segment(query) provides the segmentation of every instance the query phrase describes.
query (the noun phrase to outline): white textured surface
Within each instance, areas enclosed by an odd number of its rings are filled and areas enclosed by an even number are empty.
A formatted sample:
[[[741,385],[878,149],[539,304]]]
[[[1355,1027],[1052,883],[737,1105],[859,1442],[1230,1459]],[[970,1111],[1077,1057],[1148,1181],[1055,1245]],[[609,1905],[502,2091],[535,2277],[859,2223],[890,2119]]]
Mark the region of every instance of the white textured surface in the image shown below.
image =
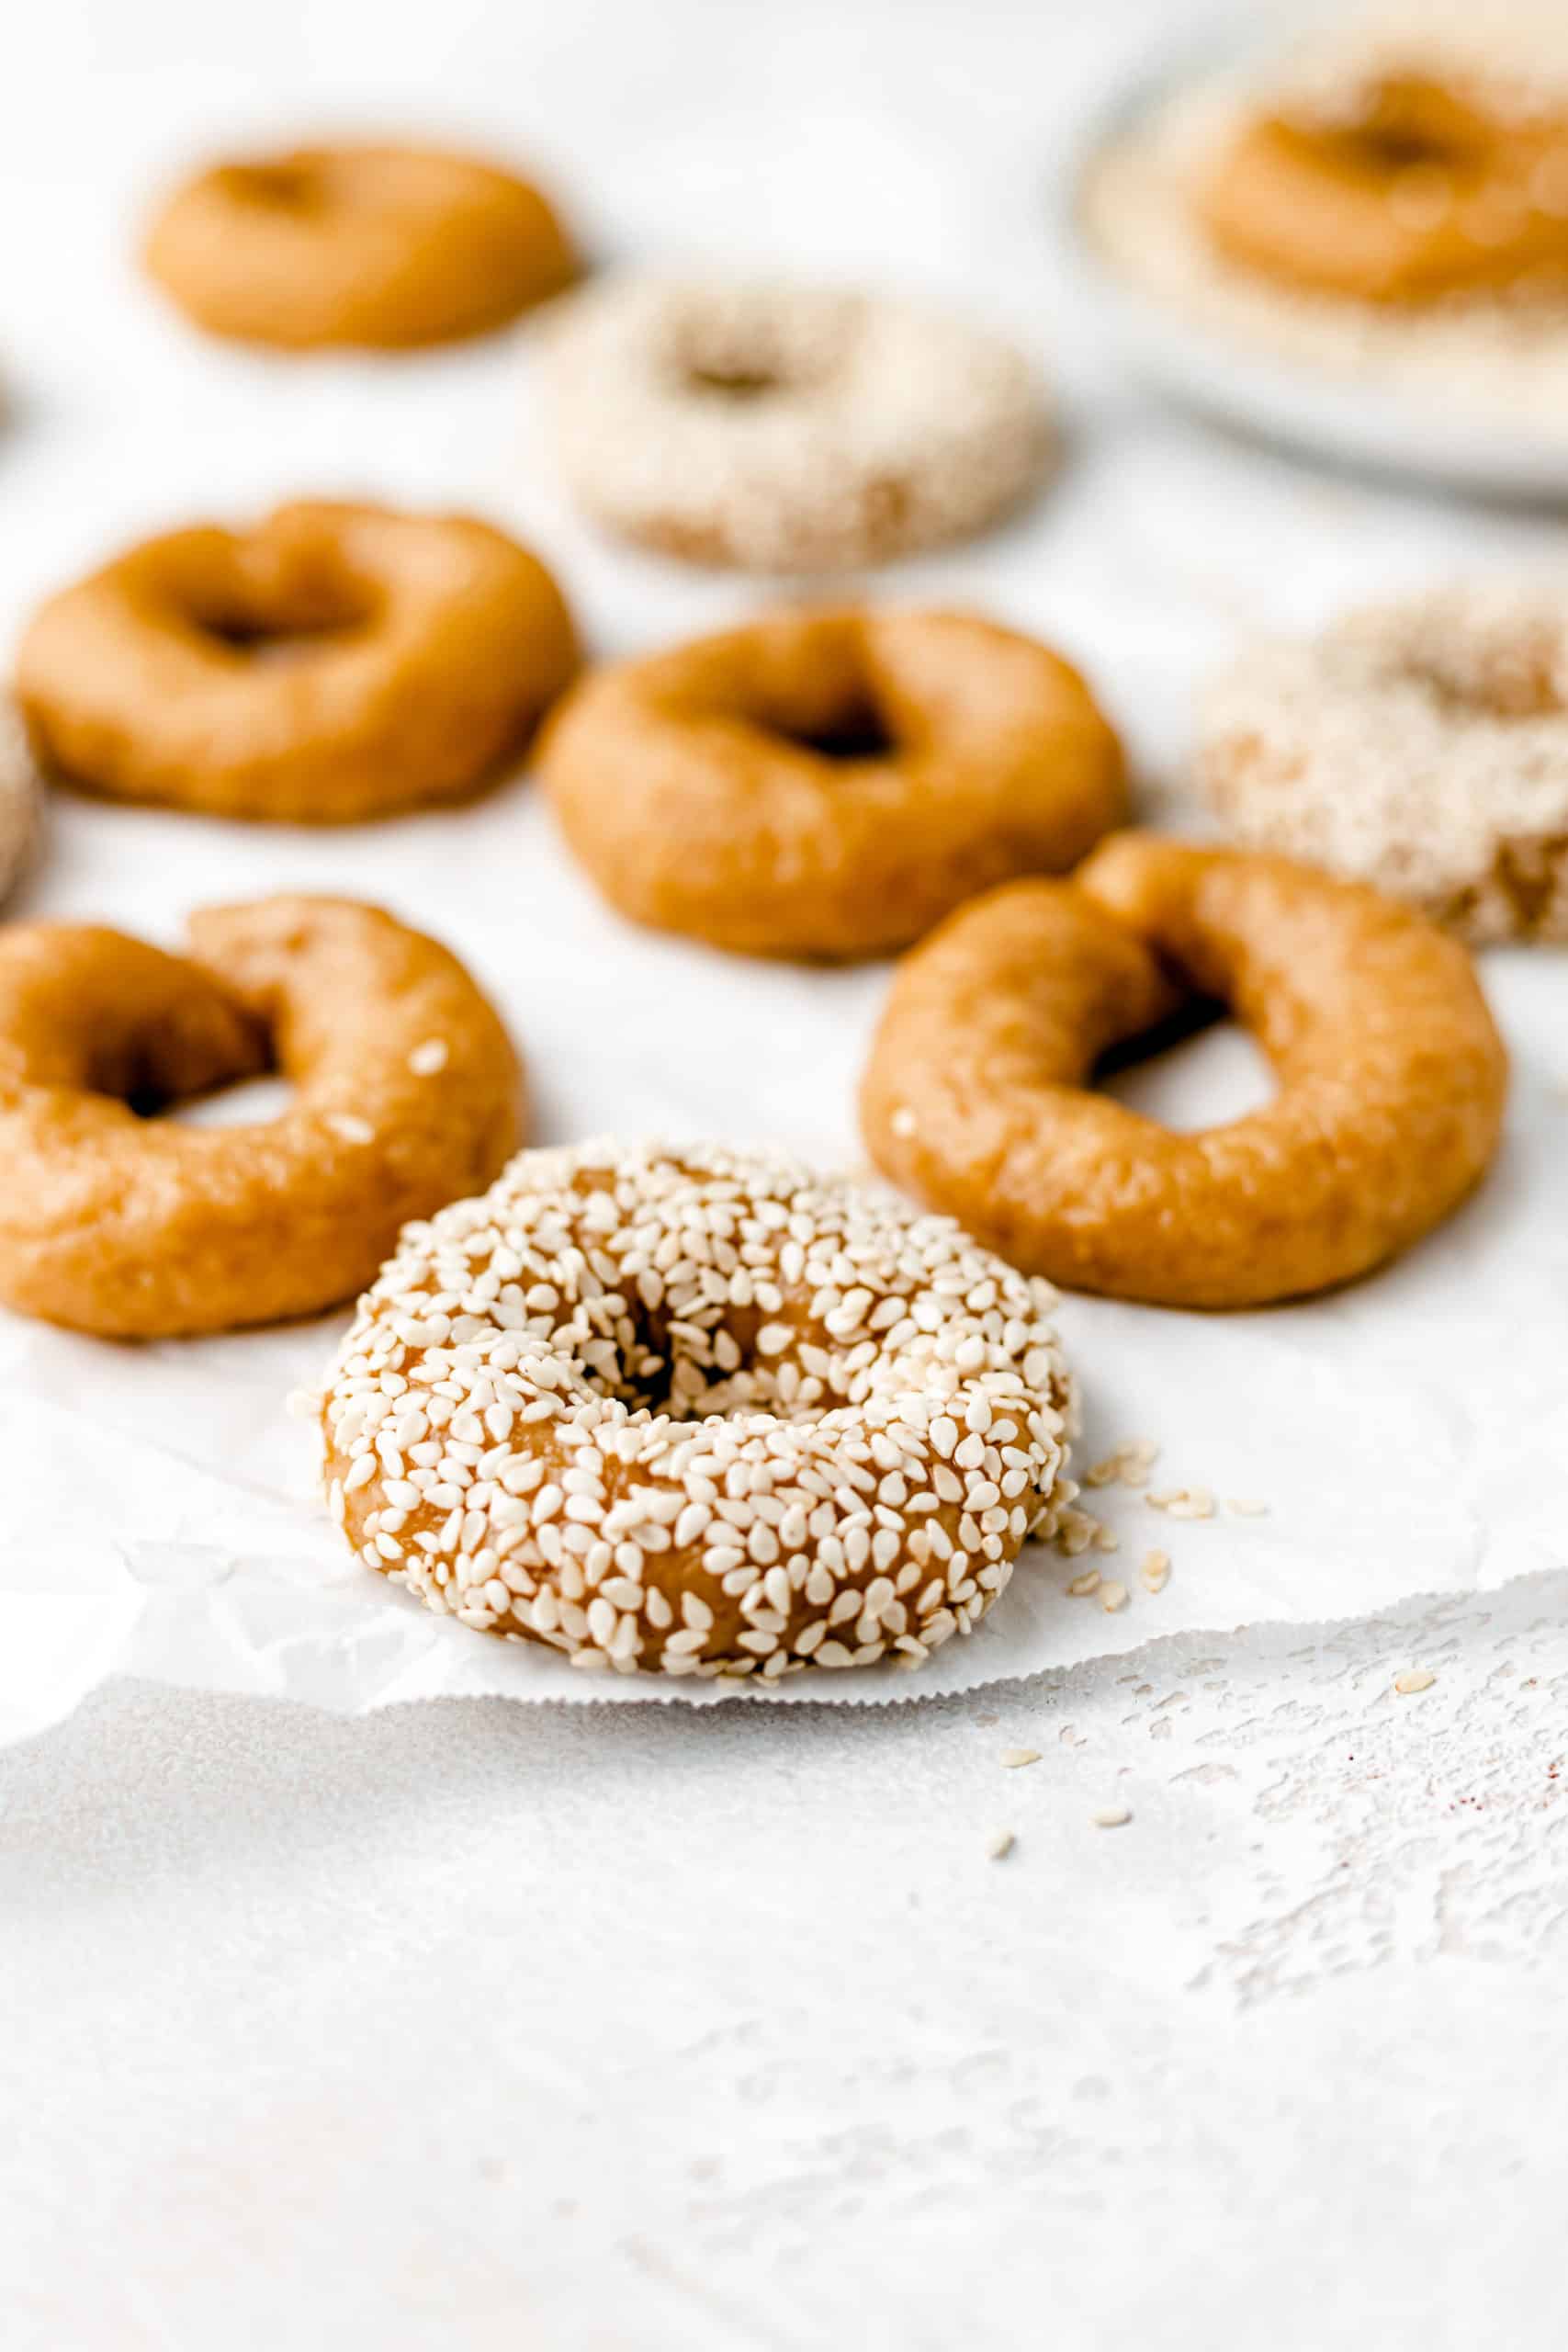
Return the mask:
[[[0,1760],[0,2249],[7,2352],[620,2352],[1139,2350],[1314,2352],[1353,2336],[1384,2352],[1545,2352],[1561,2345],[1563,2010],[1568,1574],[1543,1571],[1482,1596],[1402,1603],[1361,1623],[1168,1640],[987,1692],[892,1710],[564,1710],[448,1701],[346,1724],[311,1711],[124,1686]],[[637,644],[745,608],[747,592],[597,549],[525,464],[497,491],[497,446],[525,435],[489,363],[417,364],[373,403],[355,370],[332,371],[256,432],[254,367],[184,343],[121,269],[135,204],[152,175],[238,119],[292,128],[295,110],[481,128],[553,158],[606,243],[862,268],[975,302],[1054,356],[1079,410],[1075,452],[1039,529],[894,579],[897,594],[979,583],[1001,615],[1058,632],[1097,669],[1156,777],[1175,779],[1193,679],[1252,621],[1289,627],[1461,559],[1548,552],[1554,528],[1332,482],[1163,417],[1121,386],[1075,324],[1034,212],[1044,161],[1091,81],[1172,11],[1123,0],[1089,11],[800,0],[792,9],[449,7],[268,13],[243,23],[164,0],[132,13],[62,0],[28,28],[35,67],[0,88],[7,215],[51,232],[13,277],[6,333],[20,423],[1,450],[6,616],[128,529],[302,487],[401,487],[491,503],[558,555],[602,644]],[[1336,1453],[1316,1443],[1317,1412],[1406,1424],[1416,1364],[1356,1390],[1378,1292],[1369,1285],[1348,1325],[1349,1391],[1325,1367],[1292,1454],[1332,1534]],[[130,910],[133,816],[66,810],[62,886]],[[569,1132],[578,1106],[543,974],[535,1042],[550,1132]],[[1517,1478],[1548,1544],[1564,1479],[1544,1426]],[[236,877],[314,872],[315,845],[245,839]],[[682,1083],[714,1122],[725,1104],[696,1030]],[[803,1121],[821,1076],[784,1043],[779,1090]],[[624,1050],[639,1119],[658,1115],[635,1006]],[[333,851],[334,879],[383,854],[369,836]],[[1416,1665],[1438,1680],[1398,1699],[1392,1678]]]

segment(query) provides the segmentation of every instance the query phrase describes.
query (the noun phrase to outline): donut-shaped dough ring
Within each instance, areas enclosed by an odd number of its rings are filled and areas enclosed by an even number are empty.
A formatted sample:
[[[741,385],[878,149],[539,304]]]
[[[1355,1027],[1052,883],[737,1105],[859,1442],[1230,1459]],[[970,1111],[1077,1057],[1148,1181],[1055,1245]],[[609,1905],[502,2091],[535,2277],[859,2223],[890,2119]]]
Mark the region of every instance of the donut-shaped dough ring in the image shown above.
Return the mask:
[[[1077,672],[1041,644],[969,616],[846,611],[778,615],[666,653],[592,672],[558,710],[545,738],[540,769],[569,842],[608,899],[631,919],[747,954],[840,958],[877,956],[907,944],[968,896],[1018,872],[1066,869],[1126,813],[1120,743]]]
[[[362,1304],[323,1393],[324,1472],[332,1508],[365,1564],[478,1630],[550,1645],[582,1668],[773,1679],[801,1668],[919,1661],[977,1622],[1006,1585],[1025,1538],[1051,1531],[1072,1489],[1062,1482],[1071,1393],[1050,1319],[1052,1295],[984,1252],[953,1224],[748,1152],[594,1145],[520,1155],[490,1192],[412,1229]]]
[[[430,345],[491,332],[563,288],[579,272],[572,246],[547,198],[532,185],[468,157],[422,148],[367,145],[305,149],[204,170],[171,196],[152,228],[144,254],[149,271],[191,321],[213,334],[295,350],[336,346],[398,348]]]
[[[0,695],[0,901],[8,895],[29,860],[40,830],[43,789],[21,714],[10,701]]]
[[[1208,693],[1200,730],[1199,777],[1209,802],[1245,846],[1298,856],[1406,899],[1480,944],[1515,939],[1568,943],[1568,600],[1559,581],[1504,578],[1479,581],[1347,616],[1314,640],[1265,645],[1245,653]]]
[[[21,1312],[106,1337],[160,1338],[224,1330],[320,1312],[355,1295],[389,1251],[401,1225],[489,1181],[521,1139],[524,1103],[518,1061],[498,1017],[451,954],[375,908],[327,898],[284,897],[195,914],[187,960],[106,928],[35,922],[0,928],[0,1299]],[[143,1114],[275,1067],[295,1082],[296,1099],[276,1120],[243,1126],[196,1127]]]
[[[531,554],[489,526],[463,517],[402,514],[367,506],[306,501],[284,506],[247,533],[199,526],[148,540],[45,603],[28,628],[17,658],[17,689],[45,754],[64,778],[102,795],[237,818],[310,823],[348,822],[470,794],[515,752],[578,664],[574,628],[554,580]]]
[[[575,496],[592,516],[613,534],[695,562],[795,573],[868,565],[977,533],[1021,501],[1043,479],[1055,447],[1051,414],[1032,368],[1017,348],[989,334],[895,301],[784,281],[637,277],[608,281],[575,298],[553,321],[545,345],[546,387],[559,458]]]
[[[1349,1281],[1416,1241],[1472,1192],[1496,1149],[1506,1080],[1506,1056],[1464,950],[1420,917],[1368,891],[1286,861],[1192,848],[1134,832],[1105,842],[1069,882],[1016,882],[964,907],[900,967],[862,1086],[863,1131],[877,1165],[929,1205],[953,1212],[1011,1261],[1069,1286],[1164,1306],[1218,1308],[1264,1305]],[[1276,1099],[1256,1114],[1200,1133],[1174,1133],[1087,1089],[1100,1055],[1174,1017],[1193,996],[1226,1003],[1268,1055],[1280,1081]]]
[[[1197,190],[1200,217],[1214,243],[1232,258],[1278,282],[1375,304],[1418,305],[1450,295],[1489,291],[1528,280],[1568,278],[1568,123],[1549,118],[1510,122],[1490,110],[1479,96],[1414,73],[1378,77],[1367,86],[1355,111],[1316,119],[1310,112],[1266,111],[1245,121]]]

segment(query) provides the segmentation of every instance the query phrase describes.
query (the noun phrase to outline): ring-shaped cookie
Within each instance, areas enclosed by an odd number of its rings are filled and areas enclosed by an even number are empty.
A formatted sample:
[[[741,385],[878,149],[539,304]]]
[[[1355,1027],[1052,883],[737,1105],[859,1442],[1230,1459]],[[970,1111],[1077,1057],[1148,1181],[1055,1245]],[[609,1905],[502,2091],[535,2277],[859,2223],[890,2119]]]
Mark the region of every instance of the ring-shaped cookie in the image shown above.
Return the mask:
[[[952,1223],[746,1151],[596,1145],[521,1155],[489,1192],[412,1229],[366,1299],[330,1373],[321,1405],[331,1508],[364,1563],[477,1630],[550,1645],[580,1668],[773,1680],[804,1667],[847,1668],[890,1657],[911,1666],[976,1623],[1007,1585],[1021,1544],[1057,1522],[1071,1393],[1050,1319],[1053,1295],[980,1249]]]
[[[1106,842],[1069,882],[1016,882],[963,909],[900,966],[862,1085],[863,1131],[878,1167],[927,1204],[952,1213],[1011,1261],[1071,1287],[1171,1306],[1261,1306],[1347,1282],[1411,1245],[1458,1205],[1478,1182],[1497,1147],[1506,1081],[1506,1057],[1465,951],[1419,916],[1367,890],[1280,859],[1194,848],[1133,832]],[[1194,996],[1227,1004],[1269,1056],[1280,1085],[1274,1100],[1255,1114],[1199,1133],[1173,1133],[1089,1088],[1100,1056],[1173,1018]]]
[[[41,819],[42,786],[23,720],[14,703],[0,695],[0,901],[7,896],[28,863],[39,835]]]
[[[1314,639],[1262,645],[1243,654],[1207,693],[1200,733],[1198,774],[1208,800],[1241,844],[1300,857],[1404,899],[1480,944],[1515,939],[1568,943],[1568,597],[1559,581],[1500,576],[1347,615]]]
[[[602,526],[618,536],[696,562],[800,573],[869,565],[979,532],[1020,502],[1042,480],[1055,449],[1055,430],[1042,389],[1024,356],[998,337],[890,300],[790,282],[649,277],[613,279],[573,299],[552,322],[545,345],[546,386],[559,458],[577,500]]]
[[[213,334],[296,350],[336,346],[401,349],[491,332],[571,283],[579,265],[553,208],[536,187],[471,158],[412,146],[360,145],[303,149],[206,169],[171,195],[151,230],[144,254],[149,271],[193,322]]]
[[[1560,289],[1568,277],[1568,120],[1545,115],[1510,120],[1492,109],[1478,93],[1413,70],[1371,77],[1347,104],[1326,113],[1269,109],[1246,119],[1209,169],[1196,193],[1200,218],[1215,244],[1234,260],[1281,284],[1376,304],[1413,305],[1551,278]]]
[[[563,599],[545,567],[501,532],[468,517],[408,514],[334,502],[287,504],[248,532],[198,526],[148,540],[46,602],[25,632],[17,660],[17,689],[44,753],[62,776],[102,795],[240,818],[308,823],[346,822],[472,793],[516,750],[578,665],[576,636]]]
[[[21,1312],[107,1337],[155,1338],[219,1331],[322,1311],[361,1289],[390,1250],[401,1226],[489,1181],[522,1137],[523,1099],[519,1063],[500,1020],[455,957],[375,908],[329,898],[284,897],[195,914],[186,958],[103,927],[30,922],[0,929],[0,1300]],[[249,1125],[197,1127],[146,1114],[275,1067],[295,1082],[296,1099],[276,1119]]]
[[[780,614],[662,654],[592,672],[555,715],[542,747],[541,772],[569,843],[611,902],[634,920],[742,953],[829,958],[873,956],[906,945],[965,898],[1019,872],[1065,870],[1125,814],[1124,766],[1118,741],[1077,671],[1039,643],[966,615],[852,611]]]

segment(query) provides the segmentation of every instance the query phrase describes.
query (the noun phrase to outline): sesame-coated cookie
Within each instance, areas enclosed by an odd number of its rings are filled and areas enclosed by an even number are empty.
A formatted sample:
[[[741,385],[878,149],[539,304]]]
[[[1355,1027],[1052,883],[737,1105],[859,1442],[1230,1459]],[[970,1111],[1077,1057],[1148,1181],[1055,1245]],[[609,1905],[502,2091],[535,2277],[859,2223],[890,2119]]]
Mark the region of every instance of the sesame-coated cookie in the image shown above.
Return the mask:
[[[583,1669],[761,1679],[891,1658],[911,1665],[976,1623],[1007,1584],[1024,1540],[1051,1531],[1072,1489],[1063,1479],[1071,1391],[1050,1318],[1052,1294],[983,1251],[953,1223],[748,1151],[596,1145],[520,1155],[489,1193],[412,1229],[365,1299],[328,1378],[321,1406],[330,1506],[364,1563],[474,1629],[549,1645]]]
[[[523,1098],[519,1063],[499,1019],[459,964],[443,947],[373,907],[324,898],[286,897],[200,911],[191,919],[188,958],[97,926],[30,922],[0,929],[0,1300],[21,1312],[107,1337],[162,1338],[236,1329],[321,1311],[369,1281],[403,1224],[487,1182],[522,1138]],[[167,1105],[275,1068],[295,1081],[295,1101],[275,1120],[203,1128],[152,1115]]]
[[[558,708],[545,739],[540,769],[567,840],[609,899],[631,919],[745,954],[842,958],[884,955],[908,944],[968,896],[1019,873],[1065,870],[1126,814],[1124,770],[1120,742],[1078,673],[1044,645],[969,615],[854,610],[773,615],[724,634],[592,673]]]
[[[1026,358],[1005,340],[897,301],[785,281],[637,276],[608,280],[572,299],[551,322],[545,346],[546,387],[559,459],[579,503],[610,532],[706,564],[795,573],[867,565],[976,534],[1017,504],[1041,481],[1054,455],[1055,434],[1042,388]]]
[[[1568,942],[1568,584],[1560,579],[1505,577],[1474,581],[1347,616],[1312,640],[1265,645],[1243,654],[1206,694],[1201,718],[1199,776],[1206,798],[1242,844],[1301,857],[1404,899],[1480,944],[1515,939]]]
[[[1464,949],[1418,915],[1366,889],[1288,862],[1125,833],[1104,842],[1068,882],[1018,881],[969,903],[910,954],[899,968],[862,1085],[862,1127],[878,1167],[930,1206],[953,1214],[1010,1261],[1067,1286],[1174,1307],[1245,1307],[1310,1294],[1355,1278],[1422,1238],[1475,1188],[1498,1146],[1507,1058]],[[1195,1000],[1219,1000],[1252,1032],[1278,1075],[1276,1098],[1250,1115],[1195,1133],[1173,1133],[1090,1089],[1095,1064],[1108,1049],[1153,1031]]]

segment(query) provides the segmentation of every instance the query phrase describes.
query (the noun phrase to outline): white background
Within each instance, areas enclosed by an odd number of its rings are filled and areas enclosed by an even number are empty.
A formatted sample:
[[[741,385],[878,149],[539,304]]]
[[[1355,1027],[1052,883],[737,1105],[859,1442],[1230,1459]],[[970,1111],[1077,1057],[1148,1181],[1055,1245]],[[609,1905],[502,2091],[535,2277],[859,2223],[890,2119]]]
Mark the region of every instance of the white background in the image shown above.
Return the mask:
[[[118,1685],[0,1763],[0,2281],[7,2352],[262,2352],[277,2345],[566,2352],[1184,2346],[1560,2345],[1568,1870],[1561,1798],[1568,1573],[1332,1626],[1169,1639],[968,1697],[877,1710],[575,1710],[441,1702],[350,1724],[302,1710]],[[1070,463],[1034,522],[887,583],[900,596],[960,592],[1071,647],[1102,682],[1156,796],[1178,790],[1191,683],[1248,622],[1298,620],[1468,555],[1551,552],[1561,526],[1326,478],[1169,416],[1120,377],[1052,246],[1044,188],[1086,101],[1181,20],[1172,7],[879,5],[318,6],[250,13],[96,0],[14,25],[0,94],[1,360],[15,413],[0,448],[0,621],[135,531],[303,490],[385,491],[491,511],[556,558],[598,650],[649,644],[750,607],[760,591],[614,553],[581,531],[552,488],[505,345],[378,370],[281,370],[197,343],[137,280],[130,259],[149,194],[171,170],[237,135],[409,124],[536,159],[601,254],[776,258],[946,297],[1024,334],[1070,400]],[[649,943],[637,991],[541,961],[529,1043],[548,1135],[604,1115],[565,1052],[564,990],[602,989],[633,1129],[680,1110],[725,1126],[724,1069],[704,1054],[702,998],[730,968]],[[137,858],[183,856],[175,821],[75,808],[57,826],[49,890],[135,919]],[[383,836],[243,838],[235,872],[375,891]],[[839,1149],[844,1105],[791,1039],[779,987],[780,1126]],[[515,809],[520,865],[546,853],[525,786]],[[847,1031],[882,982],[842,981]],[[1439,1679],[1403,1700],[1390,1684],[1411,1663]],[[1332,1541],[1333,1460],[1318,1472]]]

